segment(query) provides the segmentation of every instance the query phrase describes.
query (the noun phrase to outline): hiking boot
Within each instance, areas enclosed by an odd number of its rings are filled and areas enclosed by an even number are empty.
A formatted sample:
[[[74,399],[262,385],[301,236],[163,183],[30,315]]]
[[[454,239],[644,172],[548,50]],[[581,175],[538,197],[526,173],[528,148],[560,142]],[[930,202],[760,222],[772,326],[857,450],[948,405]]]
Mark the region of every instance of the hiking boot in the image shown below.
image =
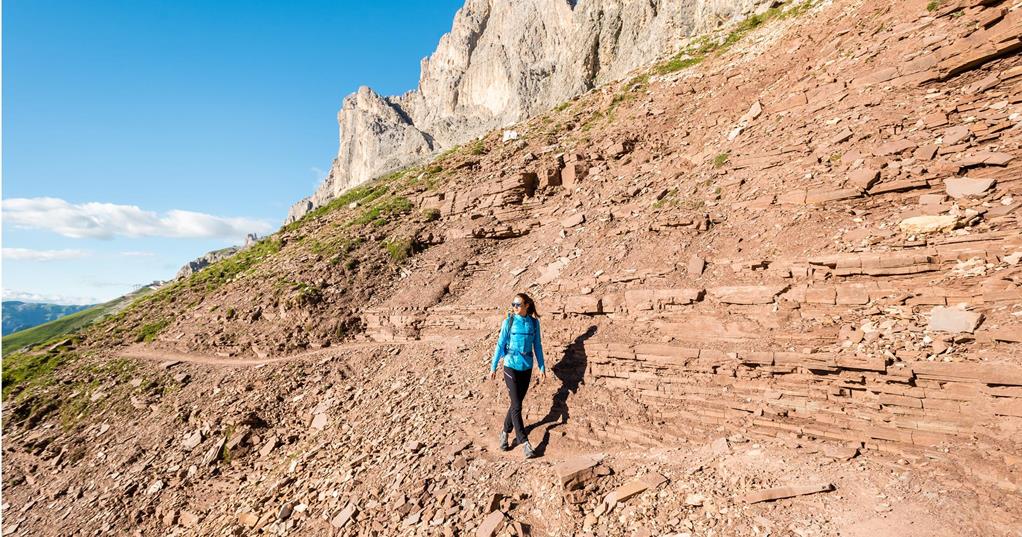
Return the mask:
[[[537,455],[529,441],[523,442],[523,452],[526,459],[535,458]]]
[[[501,431],[499,438],[499,448],[503,451],[507,451],[511,449],[511,448],[508,442],[508,433]]]

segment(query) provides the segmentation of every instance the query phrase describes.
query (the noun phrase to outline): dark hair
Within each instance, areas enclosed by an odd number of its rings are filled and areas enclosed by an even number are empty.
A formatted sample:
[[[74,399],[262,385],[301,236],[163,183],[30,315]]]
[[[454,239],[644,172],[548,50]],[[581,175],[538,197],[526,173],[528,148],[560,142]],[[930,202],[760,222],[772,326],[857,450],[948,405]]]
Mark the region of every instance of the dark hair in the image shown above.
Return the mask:
[[[531,297],[524,293],[518,293],[514,296],[521,298],[527,307],[527,315],[531,316],[538,319],[540,316],[538,313],[534,300]]]

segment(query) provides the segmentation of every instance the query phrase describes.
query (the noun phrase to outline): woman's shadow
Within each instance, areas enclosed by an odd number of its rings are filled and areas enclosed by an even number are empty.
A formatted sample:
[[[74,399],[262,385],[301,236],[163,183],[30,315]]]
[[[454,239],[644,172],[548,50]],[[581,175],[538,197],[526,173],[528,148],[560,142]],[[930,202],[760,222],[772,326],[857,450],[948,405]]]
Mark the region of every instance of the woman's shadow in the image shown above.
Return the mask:
[[[537,454],[543,454],[548,444],[551,430],[567,422],[569,418],[569,408],[567,403],[569,395],[578,391],[579,386],[583,383],[585,372],[587,368],[587,357],[584,342],[596,333],[597,328],[594,324],[568,345],[561,360],[552,367],[553,374],[561,381],[561,385],[553,396],[550,409],[543,418],[529,426],[527,433],[545,424],[551,424],[544,431],[542,440],[535,446]]]

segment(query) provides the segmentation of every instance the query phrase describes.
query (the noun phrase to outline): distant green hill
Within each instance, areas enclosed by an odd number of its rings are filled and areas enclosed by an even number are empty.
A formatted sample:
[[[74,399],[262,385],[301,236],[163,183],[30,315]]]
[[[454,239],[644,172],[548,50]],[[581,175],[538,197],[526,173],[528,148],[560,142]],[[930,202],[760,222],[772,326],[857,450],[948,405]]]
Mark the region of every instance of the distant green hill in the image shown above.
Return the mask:
[[[6,356],[10,353],[24,348],[42,343],[61,336],[73,333],[108,315],[118,312],[136,298],[151,291],[154,287],[150,285],[105,303],[92,306],[49,322],[13,333],[2,338],[2,355]]]
[[[58,319],[62,317],[91,307],[91,305],[67,305],[43,303],[32,303],[31,302],[13,301],[2,301],[2,333],[6,336],[25,329]]]

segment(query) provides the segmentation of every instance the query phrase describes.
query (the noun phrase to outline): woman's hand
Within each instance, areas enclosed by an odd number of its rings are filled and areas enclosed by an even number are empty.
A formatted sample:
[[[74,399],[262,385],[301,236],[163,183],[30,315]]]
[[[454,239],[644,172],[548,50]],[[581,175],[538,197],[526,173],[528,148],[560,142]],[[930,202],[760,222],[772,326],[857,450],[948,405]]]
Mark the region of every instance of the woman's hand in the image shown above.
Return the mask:
[[[546,380],[546,371],[542,369],[540,376],[539,375],[537,384],[543,384]]]
[[[496,371],[494,370],[489,373],[489,379],[491,380],[495,380],[496,376]]]

